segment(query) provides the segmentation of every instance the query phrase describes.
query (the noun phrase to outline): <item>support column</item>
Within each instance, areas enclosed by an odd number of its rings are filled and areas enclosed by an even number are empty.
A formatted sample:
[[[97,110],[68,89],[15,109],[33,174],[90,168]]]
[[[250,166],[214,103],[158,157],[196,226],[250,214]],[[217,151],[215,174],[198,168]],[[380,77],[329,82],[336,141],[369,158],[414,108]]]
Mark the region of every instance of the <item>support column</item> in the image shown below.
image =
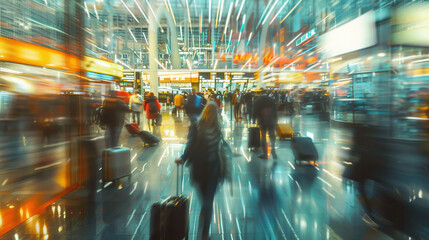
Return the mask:
[[[150,87],[150,91],[154,93],[156,97],[157,95],[158,97],[158,66],[155,60],[156,59],[158,59],[158,27],[155,18],[155,17],[150,11],[149,18],[150,21],[148,34],[149,40],[149,67]]]

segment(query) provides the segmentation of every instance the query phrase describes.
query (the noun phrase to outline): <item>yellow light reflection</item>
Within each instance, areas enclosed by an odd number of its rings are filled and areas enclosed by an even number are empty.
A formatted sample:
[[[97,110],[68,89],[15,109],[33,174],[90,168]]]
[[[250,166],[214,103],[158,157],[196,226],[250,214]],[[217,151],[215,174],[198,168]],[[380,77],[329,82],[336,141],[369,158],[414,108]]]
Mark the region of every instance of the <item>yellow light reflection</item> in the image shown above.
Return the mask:
[[[63,228],[61,225],[58,229],[58,232],[62,232]]]
[[[20,208],[20,217],[23,218],[24,213],[22,208]]]
[[[39,233],[40,233],[40,228],[38,220],[36,223],[36,232]]]
[[[46,224],[44,224],[43,229],[43,234],[46,235],[47,233],[47,228]]]

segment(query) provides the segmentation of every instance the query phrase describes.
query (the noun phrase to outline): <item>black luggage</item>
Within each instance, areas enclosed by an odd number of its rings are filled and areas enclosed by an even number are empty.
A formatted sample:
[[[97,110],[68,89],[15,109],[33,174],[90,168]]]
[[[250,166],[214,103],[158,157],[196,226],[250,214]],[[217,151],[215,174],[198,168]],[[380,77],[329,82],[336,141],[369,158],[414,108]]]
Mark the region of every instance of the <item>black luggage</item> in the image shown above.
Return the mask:
[[[155,125],[157,126],[161,126],[162,122],[162,115],[160,114],[158,114],[155,119]]]
[[[179,165],[177,168],[177,181],[176,196],[170,196],[165,200],[161,202],[154,203],[151,207],[150,226],[150,240],[171,240],[188,239],[189,225],[189,196],[178,195],[179,189]],[[183,173],[183,166],[182,169],[182,175]]]
[[[308,137],[299,137],[297,136],[292,138],[291,142],[291,146],[295,159],[295,164],[300,162],[307,161],[307,162],[314,161],[314,162],[318,160],[318,154],[317,149],[316,149],[312,139]]]
[[[158,138],[149,132],[147,131],[141,131],[138,135],[142,140],[145,144],[152,145],[159,143],[161,141]]]
[[[258,127],[249,127],[248,145],[248,148],[251,149],[255,149],[260,147],[260,128]]]
[[[127,176],[130,178],[131,174],[130,149],[128,148],[122,148],[116,147],[118,148],[111,148],[103,150],[103,159],[102,166],[103,172],[102,176],[103,182],[114,181]]]
[[[172,111],[172,115],[176,115],[177,113],[177,107],[174,107]]]
[[[319,115],[319,120],[322,121],[329,121],[330,119],[330,113],[328,112],[320,112]]]

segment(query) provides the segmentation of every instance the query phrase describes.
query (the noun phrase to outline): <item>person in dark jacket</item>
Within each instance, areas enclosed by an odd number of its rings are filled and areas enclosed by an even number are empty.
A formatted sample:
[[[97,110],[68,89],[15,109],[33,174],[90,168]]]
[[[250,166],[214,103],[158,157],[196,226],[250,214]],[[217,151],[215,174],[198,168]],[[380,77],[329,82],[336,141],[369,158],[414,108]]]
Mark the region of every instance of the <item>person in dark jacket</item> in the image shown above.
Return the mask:
[[[176,163],[181,164],[186,162],[190,169],[191,182],[197,189],[198,194],[201,200],[202,204],[199,220],[198,235],[197,239],[209,239],[209,229],[213,212],[213,202],[216,190],[219,183],[223,182],[223,178],[225,169],[221,170],[221,164],[219,156],[219,144],[222,138],[222,134],[220,124],[218,112],[218,108],[215,102],[210,101],[204,109],[200,118],[191,125],[188,136],[188,142],[183,154],[180,158],[176,159]]]
[[[143,105],[144,109],[146,112],[146,116],[148,123],[148,127],[150,130],[152,125],[153,127],[155,124],[155,120],[158,114],[160,114],[161,106],[157,98],[154,94],[153,92],[149,92],[147,98],[143,101]]]
[[[244,103],[246,106],[246,117],[249,122],[251,121],[253,109],[253,95],[251,91],[248,91],[248,92],[244,94],[243,99],[244,99]]]
[[[261,140],[263,152],[259,157],[263,159],[268,159],[268,151],[266,137],[266,133],[268,132],[271,144],[271,153],[274,159],[277,159],[277,155],[275,149],[275,144],[276,138],[274,130],[277,124],[278,118],[276,109],[276,105],[273,99],[264,94],[256,99],[254,103],[253,110],[253,123],[256,119],[260,128],[261,134]]]
[[[188,95],[187,100],[185,104],[185,109],[191,123],[195,122],[198,118],[202,111],[204,107],[204,98],[196,94],[196,90],[194,89],[192,89],[190,94]]]
[[[105,142],[106,148],[110,148],[118,146],[120,136],[125,119],[125,113],[130,111],[128,106],[124,102],[120,100],[116,97],[116,92],[112,91],[109,98],[106,99],[103,104],[103,112],[101,118],[101,124],[106,127],[105,134]]]

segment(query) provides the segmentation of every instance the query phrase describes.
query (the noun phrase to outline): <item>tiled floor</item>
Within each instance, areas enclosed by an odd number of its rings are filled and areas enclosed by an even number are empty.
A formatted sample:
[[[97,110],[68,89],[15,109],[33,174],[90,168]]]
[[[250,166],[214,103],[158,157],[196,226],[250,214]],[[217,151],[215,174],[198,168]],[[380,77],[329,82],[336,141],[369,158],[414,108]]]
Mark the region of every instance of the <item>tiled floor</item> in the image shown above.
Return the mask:
[[[352,184],[340,178],[344,167],[339,163],[340,155],[338,144],[348,140],[346,132],[340,129],[332,129],[328,122],[320,122],[316,116],[308,115],[298,118],[282,116],[280,121],[292,124],[293,128],[302,135],[312,137],[320,156],[319,166],[295,166],[289,140],[278,140],[277,151],[279,157],[278,161],[258,159],[259,152],[251,152],[247,150],[248,123],[244,121],[238,123],[229,121],[229,112],[224,111],[224,135],[233,148],[233,182],[224,184],[217,193],[214,204],[214,214],[211,226],[212,239],[356,239],[388,239],[385,235],[368,227],[362,220],[362,210]],[[163,126],[154,128],[154,133],[164,140],[156,147],[143,147],[139,138],[130,136],[124,129],[121,139],[123,146],[132,148],[132,180],[125,178],[116,183],[101,184],[101,162],[99,158],[91,176],[94,181],[83,188],[69,194],[50,206],[42,213],[35,216],[2,237],[6,239],[149,239],[150,223],[150,207],[154,202],[176,194],[176,180],[177,168],[173,161],[183,152],[189,122],[187,117],[170,115],[171,110],[166,110],[163,114]],[[191,197],[189,239],[196,239],[196,233],[200,203],[193,188],[189,183],[189,171],[185,168],[181,189],[183,193]],[[142,123],[143,128],[147,128],[146,123]]]

